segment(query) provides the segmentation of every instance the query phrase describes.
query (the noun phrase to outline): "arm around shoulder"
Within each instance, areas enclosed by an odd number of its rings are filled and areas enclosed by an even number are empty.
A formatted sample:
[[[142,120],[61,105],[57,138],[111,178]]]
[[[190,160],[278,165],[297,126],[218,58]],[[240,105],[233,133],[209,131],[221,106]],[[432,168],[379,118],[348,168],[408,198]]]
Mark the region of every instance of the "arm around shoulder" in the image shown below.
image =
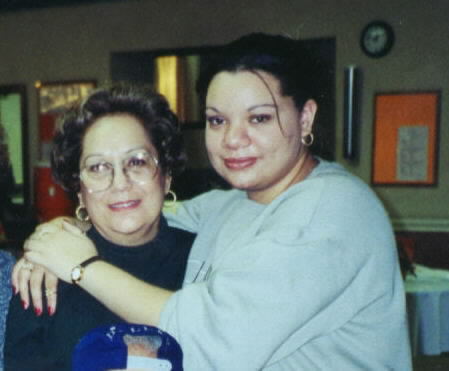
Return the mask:
[[[82,279],[78,282],[79,286],[88,292],[112,311],[124,319],[129,322],[158,326],[161,312],[163,308],[173,292],[158,287],[147,283],[138,279],[124,271],[106,262],[99,260],[87,266],[84,271]]]

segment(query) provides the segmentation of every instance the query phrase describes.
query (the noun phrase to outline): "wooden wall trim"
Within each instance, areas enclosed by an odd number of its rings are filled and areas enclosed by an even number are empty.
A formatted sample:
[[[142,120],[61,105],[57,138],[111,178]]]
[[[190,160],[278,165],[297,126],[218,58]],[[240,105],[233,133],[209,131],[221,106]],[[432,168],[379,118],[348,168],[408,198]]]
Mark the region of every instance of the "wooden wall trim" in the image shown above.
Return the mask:
[[[396,232],[406,231],[427,232],[449,232],[449,218],[445,219],[441,218],[405,218],[399,219],[394,217],[392,220],[393,227]]]

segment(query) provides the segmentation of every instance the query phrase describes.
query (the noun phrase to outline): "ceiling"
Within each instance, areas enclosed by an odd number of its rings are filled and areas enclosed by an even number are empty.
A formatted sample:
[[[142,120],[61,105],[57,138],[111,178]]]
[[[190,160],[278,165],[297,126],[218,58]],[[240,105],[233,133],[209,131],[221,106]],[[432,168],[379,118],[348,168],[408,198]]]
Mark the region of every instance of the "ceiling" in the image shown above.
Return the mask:
[[[62,6],[79,5],[91,3],[96,2],[115,1],[119,0],[0,0],[0,12],[14,11],[30,9],[34,9],[48,7]]]

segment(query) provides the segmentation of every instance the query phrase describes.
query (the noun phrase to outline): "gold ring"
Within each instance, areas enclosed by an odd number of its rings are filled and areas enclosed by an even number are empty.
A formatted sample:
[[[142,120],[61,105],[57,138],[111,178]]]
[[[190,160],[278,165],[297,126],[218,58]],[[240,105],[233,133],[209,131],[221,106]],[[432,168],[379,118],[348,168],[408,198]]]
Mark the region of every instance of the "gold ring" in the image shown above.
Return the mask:
[[[56,290],[50,289],[45,289],[45,296],[48,298],[55,295],[56,294]]]
[[[50,232],[45,230],[41,230],[37,232],[36,233],[36,237],[34,238],[39,239],[45,236],[46,235],[50,234]]]
[[[33,263],[29,262],[30,261],[25,261],[21,268],[22,269],[28,270],[32,271],[34,267]]]

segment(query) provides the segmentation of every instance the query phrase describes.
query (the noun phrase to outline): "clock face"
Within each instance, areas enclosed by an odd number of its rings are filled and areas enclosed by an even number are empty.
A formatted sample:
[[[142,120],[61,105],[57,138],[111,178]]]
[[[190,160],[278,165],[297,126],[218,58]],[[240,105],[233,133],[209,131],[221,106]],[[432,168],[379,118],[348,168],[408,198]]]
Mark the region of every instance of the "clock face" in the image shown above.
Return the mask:
[[[387,23],[380,21],[375,21],[367,25],[362,32],[361,39],[361,45],[362,49],[368,56],[376,58],[384,56],[390,51],[393,45],[394,41],[394,33],[392,28]]]

